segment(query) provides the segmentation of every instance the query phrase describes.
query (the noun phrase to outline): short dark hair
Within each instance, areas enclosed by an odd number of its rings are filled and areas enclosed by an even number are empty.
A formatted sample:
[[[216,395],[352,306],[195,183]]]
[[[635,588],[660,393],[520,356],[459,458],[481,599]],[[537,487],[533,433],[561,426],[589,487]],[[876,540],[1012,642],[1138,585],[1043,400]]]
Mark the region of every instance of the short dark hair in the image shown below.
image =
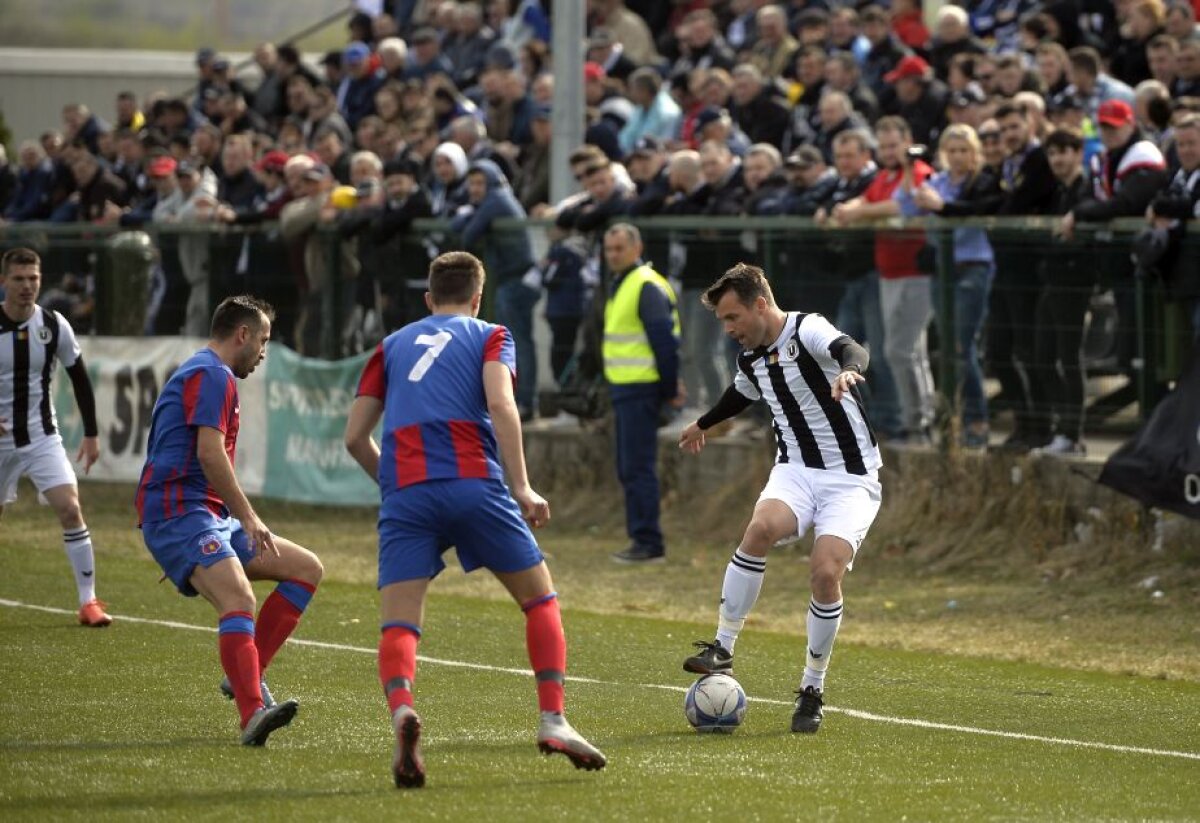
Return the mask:
[[[23,247],[19,247],[8,250],[0,260],[0,272],[6,277],[10,272],[12,267],[17,266],[26,266],[31,265],[40,266],[40,256],[32,249]]]
[[[1045,151],[1056,150],[1072,150],[1076,152],[1083,152],[1084,144],[1082,134],[1077,130],[1069,128],[1057,128],[1048,135],[1044,142]]]
[[[260,327],[263,317],[269,322],[275,319],[275,310],[270,304],[263,300],[250,295],[238,295],[225,298],[214,311],[210,329],[210,337],[215,340],[223,340],[235,333],[243,324],[255,329]]]
[[[1026,108],[1023,104],[1009,101],[1002,104],[997,108],[994,114],[994,118],[998,121],[1008,116],[1016,115],[1026,119],[1028,115]]]
[[[1095,77],[1100,74],[1102,63],[1100,55],[1095,48],[1088,46],[1080,46],[1072,49],[1068,52],[1069,59],[1073,68],[1082,70]]]
[[[762,268],[744,263],[738,263],[728,270],[703,293],[702,301],[707,308],[714,309],[726,292],[733,291],[741,303],[748,306],[754,303],[758,297],[764,297],[770,305],[775,305],[773,292]]]
[[[486,275],[482,262],[472,254],[464,251],[445,252],[431,262],[428,275],[430,299],[434,305],[454,305],[467,303],[476,294],[482,290]]]

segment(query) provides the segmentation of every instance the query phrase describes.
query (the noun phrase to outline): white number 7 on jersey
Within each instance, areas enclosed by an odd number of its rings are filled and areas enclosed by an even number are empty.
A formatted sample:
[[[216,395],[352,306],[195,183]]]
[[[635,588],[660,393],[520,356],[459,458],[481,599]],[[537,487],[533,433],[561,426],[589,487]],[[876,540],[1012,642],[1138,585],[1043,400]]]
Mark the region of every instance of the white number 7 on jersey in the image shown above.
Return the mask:
[[[423,334],[416,337],[415,344],[419,346],[423,345],[431,347],[424,354],[413,366],[408,375],[408,380],[412,382],[418,382],[422,379],[446,346],[452,339],[452,335],[446,331],[442,331],[434,335],[427,335]]]

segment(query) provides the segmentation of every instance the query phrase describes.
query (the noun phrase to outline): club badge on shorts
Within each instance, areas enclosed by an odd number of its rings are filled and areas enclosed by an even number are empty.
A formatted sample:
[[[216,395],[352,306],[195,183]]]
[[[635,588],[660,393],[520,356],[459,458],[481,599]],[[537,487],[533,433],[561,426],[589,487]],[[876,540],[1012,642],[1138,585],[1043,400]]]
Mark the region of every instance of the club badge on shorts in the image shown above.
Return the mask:
[[[222,545],[220,539],[215,534],[205,534],[199,540],[199,545],[201,553],[205,555],[213,555],[220,551]]]

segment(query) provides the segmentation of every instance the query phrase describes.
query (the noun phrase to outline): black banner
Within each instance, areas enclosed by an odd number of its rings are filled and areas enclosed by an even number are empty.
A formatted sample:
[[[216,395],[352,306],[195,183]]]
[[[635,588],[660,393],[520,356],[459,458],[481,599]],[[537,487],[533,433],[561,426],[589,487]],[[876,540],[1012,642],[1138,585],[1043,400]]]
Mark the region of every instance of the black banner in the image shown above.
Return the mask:
[[[1193,353],[1190,364],[1173,391],[1162,400],[1139,431],[1107,460],[1098,481],[1151,506],[1200,519],[1200,346]]]

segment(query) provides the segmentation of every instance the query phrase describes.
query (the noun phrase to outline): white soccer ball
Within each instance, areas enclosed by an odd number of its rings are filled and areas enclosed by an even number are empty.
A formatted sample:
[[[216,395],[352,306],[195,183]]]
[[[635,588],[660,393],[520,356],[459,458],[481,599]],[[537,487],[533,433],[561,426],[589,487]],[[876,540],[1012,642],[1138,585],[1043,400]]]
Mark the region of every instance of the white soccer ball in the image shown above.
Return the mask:
[[[742,723],[747,707],[747,697],[742,687],[732,676],[725,674],[710,674],[700,678],[687,690],[684,706],[686,719],[697,732],[718,733],[731,733]]]

